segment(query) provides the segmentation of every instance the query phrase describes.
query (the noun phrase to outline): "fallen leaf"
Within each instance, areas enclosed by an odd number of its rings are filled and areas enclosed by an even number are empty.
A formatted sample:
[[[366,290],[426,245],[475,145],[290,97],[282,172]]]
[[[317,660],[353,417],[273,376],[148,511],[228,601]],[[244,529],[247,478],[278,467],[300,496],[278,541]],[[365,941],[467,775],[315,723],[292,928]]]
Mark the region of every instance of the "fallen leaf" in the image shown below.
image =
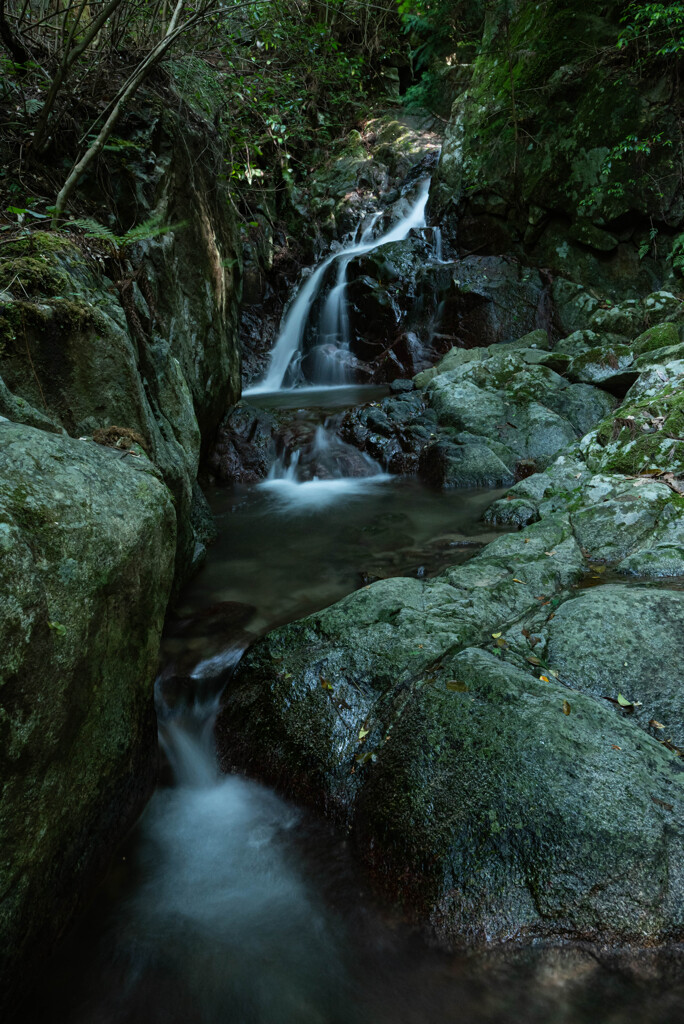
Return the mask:
[[[664,729],[665,726],[654,719],[649,720],[649,726],[655,729],[660,730]]]
[[[501,638],[500,638],[495,641],[497,647],[503,648],[507,646],[507,643],[505,639]]]
[[[631,701],[626,698],[621,694],[619,692],[618,696],[617,701],[620,706],[624,708],[631,708],[641,706],[641,702],[637,701]]]
[[[333,687],[332,683],[325,677],[321,676],[320,679],[320,686],[326,690],[332,691]]]
[[[550,557],[555,555],[556,553],[556,551],[554,550],[552,551],[546,551],[545,554]]]
[[[615,744],[612,744],[612,749],[616,750],[620,750],[623,749],[619,746]]]
[[[521,581],[523,580],[517,578],[513,578],[513,582],[515,582],[521,584],[525,584],[525,581]]]
[[[539,677],[540,681],[546,682],[546,683],[550,682],[549,678],[547,676],[543,675],[542,675]]]
[[[501,637],[502,636],[502,632],[496,632],[498,633],[493,633],[492,636],[495,639],[497,639]]]
[[[445,683],[446,687],[449,691],[463,693],[468,691],[466,684],[460,681],[450,680]]]
[[[553,670],[549,670],[549,673],[553,678],[558,679],[559,675],[559,671],[551,669]]]
[[[564,700],[563,703],[562,708],[563,712],[566,716],[571,714],[571,707],[570,703],[566,700]]]
[[[536,666],[540,666],[542,664],[539,658],[535,656],[531,655],[526,657],[526,660],[531,664]]]
[[[65,636],[67,631],[66,626],[61,623],[57,621],[48,621],[48,625],[51,630],[55,632],[59,636]]]
[[[370,730],[368,728],[364,728],[362,727],[359,733],[359,741],[362,741],[368,735]]]
[[[673,811],[673,805],[662,800],[658,798],[652,796],[651,798],[654,803],[659,806],[669,811]]]

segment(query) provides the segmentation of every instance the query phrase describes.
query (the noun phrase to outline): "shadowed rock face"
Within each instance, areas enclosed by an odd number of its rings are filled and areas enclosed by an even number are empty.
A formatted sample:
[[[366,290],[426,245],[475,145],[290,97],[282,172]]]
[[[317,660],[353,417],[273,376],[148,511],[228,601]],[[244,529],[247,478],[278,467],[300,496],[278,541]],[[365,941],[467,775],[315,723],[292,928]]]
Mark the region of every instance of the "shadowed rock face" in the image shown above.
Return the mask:
[[[3,850],[13,851],[0,870],[2,973],[6,997],[22,980],[23,958],[46,950],[68,922],[148,797],[155,777],[156,752],[152,686],[163,619],[174,573],[175,517],[170,493],[150,461],[94,444],[0,421],[0,683],[3,793],[0,803],[0,831]]]
[[[183,128],[183,144],[178,145],[178,123],[171,113],[163,125],[147,123],[145,140],[155,156],[154,179],[139,200],[128,195],[125,184],[114,174],[110,189],[119,196],[121,220],[127,217],[126,203],[135,203],[131,221],[137,218],[140,199],[159,212],[175,230],[137,244],[131,259],[135,269],[126,272],[114,261],[103,270],[82,239],[40,231],[4,245],[1,287],[9,288],[0,301],[0,413],[14,420],[80,437],[115,424],[139,434],[175,498],[177,513],[176,574],[179,585],[204,554],[204,537],[193,529],[194,509],[205,504],[195,485],[201,455],[229,405],[239,396],[240,364],[236,327],[239,290],[237,271],[228,266],[239,244],[231,210],[215,183],[204,138]]]
[[[169,597],[201,560],[214,525],[196,478],[202,449],[239,389],[239,356],[235,327],[239,294],[236,227],[215,174],[212,145],[189,124],[180,127],[176,113],[137,108],[122,124],[121,133],[136,132],[128,166],[101,167],[122,223],[129,226],[156,211],[174,230],[128,247],[120,260],[107,249],[65,232],[29,232],[4,244],[0,284],[0,707],[3,789],[0,819],[3,849],[12,849],[0,877],[3,999],[21,982],[24,962],[40,955],[67,926],[149,797],[156,770],[156,737],[152,693],[162,623]],[[121,447],[107,448],[86,439],[93,436]]]

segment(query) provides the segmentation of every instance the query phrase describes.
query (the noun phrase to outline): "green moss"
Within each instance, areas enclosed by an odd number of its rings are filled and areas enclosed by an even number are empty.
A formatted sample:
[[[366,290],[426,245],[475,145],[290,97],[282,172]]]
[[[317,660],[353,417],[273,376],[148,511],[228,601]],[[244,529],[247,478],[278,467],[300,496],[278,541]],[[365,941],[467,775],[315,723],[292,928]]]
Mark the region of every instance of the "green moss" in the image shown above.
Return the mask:
[[[667,347],[674,346],[679,344],[679,333],[677,327],[672,323],[663,323],[650,328],[634,340],[632,347],[635,353],[640,354]]]
[[[48,254],[68,254],[74,258],[81,258],[80,250],[73,240],[58,232],[35,231],[11,240],[3,245],[2,254],[7,257],[38,256]]]
[[[68,288],[69,282],[68,275],[44,255],[12,257],[4,256],[0,258],[0,290],[7,291],[18,297],[38,295],[52,296],[61,294]]]
[[[621,407],[617,413],[603,421],[597,429],[595,441],[590,451],[590,463],[592,467],[612,472],[635,474],[650,470],[671,471],[679,475],[684,473],[684,392],[670,384],[653,398]]]
[[[0,355],[3,348],[8,348],[18,337],[23,338],[27,332],[39,335],[52,328],[56,327],[64,331],[82,331],[92,328],[96,323],[96,311],[86,304],[63,298],[52,298],[49,303],[43,304],[26,301],[15,301],[0,303]]]

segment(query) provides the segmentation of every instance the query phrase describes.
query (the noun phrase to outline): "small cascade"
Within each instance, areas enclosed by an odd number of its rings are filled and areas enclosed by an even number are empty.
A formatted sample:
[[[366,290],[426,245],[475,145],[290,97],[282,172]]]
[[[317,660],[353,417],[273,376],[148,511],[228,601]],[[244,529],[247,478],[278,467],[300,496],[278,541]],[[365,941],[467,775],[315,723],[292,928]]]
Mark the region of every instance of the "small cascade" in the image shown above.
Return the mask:
[[[421,183],[415,200],[404,217],[386,232],[375,239],[374,233],[382,214],[373,215],[358,241],[354,240],[337,252],[327,257],[307,278],[288,309],[272,352],[270,365],[264,380],[246,391],[245,396],[273,392],[286,386],[293,387],[306,383],[301,368],[304,339],[315,302],[326,280],[328,268],[337,261],[337,272],[335,281],[323,305],[316,331],[317,342],[313,348],[311,361],[316,384],[339,385],[347,382],[347,355],[349,347],[349,334],[346,306],[347,267],[353,258],[386,244],[405,240],[412,230],[426,227],[425,212],[428,199],[430,183],[429,178]]]
[[[363,494],[369,487],[391,479],[371,457],[343,441],[335,432],[331,424],[327,422],[318,426],[309,442],[293,451],[286,451],[281,455],[272,468],[267,479],[260,485],[286,504],[302,509],[319,507],[346,497]]]
[[[214,656],[202,660],[195,666],[187,681],[189,685],[179,693],[172,690],[164,673],[159,676],[155,685],[155,701],[157,712],[160,746],[168,761],[175,781],[180,786],[200,787],[213,784],[218,780],[213,730],[221,693],[226,678],[238,663],[244,651],[244,645],[234,644]]]
[[[190,676],[192,684],[179,695],[162,672],[155,688],[161,745],[172,770],[174,786],[158,789],[141,822],[137,856],[139,877],[134,895],[122,907],[101,954],[112,977],[106,1011],[86,1017],[90,1020],[200,1021],[215,1024],[227,1019],[260,1024],[320,1024],[323,1020],[341,1024],[350,1017],[343,1008],[351,1002],[336,940],[322,905],[303,876],[293,847],[295,826],[301,824],[301,815],[267,788],[237,776],[220,776],[216,764],[213,729],[221,688],[212,665],[201,661]],[[226,671],[237,664],[243,649],[235,645],[224,652],[221,664]],[[148,1004],[150,978],[158,981],[154,1006]],[[319,963],[321,949],[327,950],[323,964]]]

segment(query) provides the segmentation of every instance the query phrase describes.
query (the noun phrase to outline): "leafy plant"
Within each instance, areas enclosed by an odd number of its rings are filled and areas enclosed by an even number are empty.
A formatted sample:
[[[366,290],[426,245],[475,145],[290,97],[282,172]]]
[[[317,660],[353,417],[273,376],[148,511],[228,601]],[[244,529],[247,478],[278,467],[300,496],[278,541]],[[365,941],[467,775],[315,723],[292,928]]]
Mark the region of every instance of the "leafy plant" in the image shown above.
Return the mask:
[[[170,225],[163,223],[161,215],[154,215],[122,235],[118,235],[109,228],[92,218],[81,218],[69,222],[69,228],[75,227],[82,230],[86,238],[96,239],[110,243],[115,249],[120,250],[139,242],[148,240],[181,228],[183,224]]]

